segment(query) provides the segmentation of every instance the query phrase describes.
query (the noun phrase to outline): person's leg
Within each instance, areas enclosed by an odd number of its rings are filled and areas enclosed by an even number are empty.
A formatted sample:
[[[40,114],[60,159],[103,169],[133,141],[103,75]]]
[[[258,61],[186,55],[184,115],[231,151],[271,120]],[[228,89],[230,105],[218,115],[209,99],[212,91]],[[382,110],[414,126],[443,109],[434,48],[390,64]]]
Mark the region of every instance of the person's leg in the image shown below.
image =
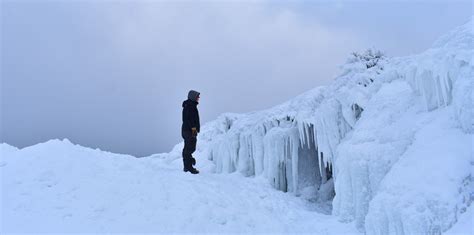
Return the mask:
[[[184,146],[182,154],[183,160],[184,171],[188,171],[192,166],[192,154],[195,150],[194,151],[195,148],[193,143],[191,134],[189,133],[183,132],[182,134],[184,141]]]
[[[198,174],[199,172],[193,166],[193,162],[195,162],[195,160],[192,155],[196,149],[197,137],[193,136],[191,132],[187,132],[185,131],[181,133],[184,139],[183,158],[184,171],[186,172],[188,171],[192,173],[193,174]]]
[[[194,166],[196,164],[196,160],[195,159],[192,155],[195,151],[196,150],[197,138],[193,136],[189,139],[189,145],[190,149],[189,147],[191,157],[190,158],[191,164]]]

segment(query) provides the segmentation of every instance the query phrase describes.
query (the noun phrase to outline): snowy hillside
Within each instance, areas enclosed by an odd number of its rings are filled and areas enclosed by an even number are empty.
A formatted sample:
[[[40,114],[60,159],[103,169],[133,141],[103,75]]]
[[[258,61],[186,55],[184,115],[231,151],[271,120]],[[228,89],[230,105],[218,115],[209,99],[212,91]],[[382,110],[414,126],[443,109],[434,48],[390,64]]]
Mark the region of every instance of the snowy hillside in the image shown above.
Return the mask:
[[[215,163],[214,171],[218,173],[239,172],[246,176],[262,176],[275,188],[299,196],[309,197],[323,205],[332,205],[332,213],[345,223],[354,221],[359,231],[369,234],[384,234],[393,233],[404,234],[423,233],[436,234],[449,230],[460,218],[464,217],[474,198],[473,170],[474,96],[474,65],[473,20],[441,37],[428,51],[417,55],[398,58],[387,58],[377,51],[369,51],[351,56],[342,68],[342,73],[328,87],[319,87],[271,109],[247,114],[225,114],[205,126],[199,138],[198,153]],[[170,160],[179,159],[182,145],[178,145],[171,153]]]
[[[341,73],[329,86],[316,88],[271,109],[245,114],[224,114],[203,127],[198,139],[197,166],[201,174],[193,175],[182,172],[181,142],[170,152],[142,158],[105,152],[76,145],[66,140],[53,140],[22,149],[0,143],[1,202],[0,233],[40,232],[122,232],[149,232],[254,233],[375,234],[473,234],[472,202],[474,198],[473,168],[474,164],[474,59],[473,20],[441,37],[429,50],[417,55],[397,58],[389,58],[374,50],[353,54],[341,68]]]
[[[354,227],[349,224],[340,223],[333,217],[319,213],[308,202],[273,189],[265,182],[249,179],[238,174],[218,175],[203,171],[200,175],[184,174],[181,164],[170,164],[159,158],[138,158],[95,150],[72,144],[67,140],[52,140],[47,142],[19,150],[5,144],[0,145],[0,172],[2,177],[1,220],[0,233],[105,233],[188,233],[192,232],[209,233],[246,233],[269,232],[273,233],[308,232],[322,234],[354,233]],[[210,162],[200,161],[200,167]]]

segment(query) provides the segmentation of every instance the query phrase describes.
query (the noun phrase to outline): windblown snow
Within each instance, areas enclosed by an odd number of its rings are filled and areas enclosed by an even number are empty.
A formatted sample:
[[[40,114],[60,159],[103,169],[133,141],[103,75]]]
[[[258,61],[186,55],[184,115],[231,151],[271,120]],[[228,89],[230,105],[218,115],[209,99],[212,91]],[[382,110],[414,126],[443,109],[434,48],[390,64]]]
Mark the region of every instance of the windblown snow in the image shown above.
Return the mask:
[[[355,233],[353,226],[341,223],[331,216],[319,213],[315,207],[306,201],[273,189],[270,185],[257,179],[249,179],[239,174],[217,175],[206,171],[204,166],[211,163],[202,158],[198,166],[204,169],[200,175],[185,174],[182,170],[182,163],[177,161],[172,163],[158,157],[136,158],[132,156],[115,154],[87,148],[73,144],[67,140],[52,140],[47,142],[19,150],[5,144],[1,145],[0,169],[2,176],[1,233],[197,233],[280,233],[307,232],[323,234]],[[313,226],[320,223],[325,226]]]
[[[374,49],[353,54],[341,68],[342,72],[330,85],[313,89],[285,103],[270,109],[246,114],[224,114],[204,126],[198,140],[196,156],[201,174],[196,176],[182,173],[181,142],[169,153],[140,158],[103,152],[56,140],[19,150],[6,144],[1,144],[0,167],[2,179],[2,232],[246,232],[293,233],[302,232],[332,234],[364,233],[369,234],[473,234],[472,202],[474,198],[473,170],[474,164],[474,60],[473,19],[467,23],[453,30],[435,42],[432,48],[418,55],[390,59]]]

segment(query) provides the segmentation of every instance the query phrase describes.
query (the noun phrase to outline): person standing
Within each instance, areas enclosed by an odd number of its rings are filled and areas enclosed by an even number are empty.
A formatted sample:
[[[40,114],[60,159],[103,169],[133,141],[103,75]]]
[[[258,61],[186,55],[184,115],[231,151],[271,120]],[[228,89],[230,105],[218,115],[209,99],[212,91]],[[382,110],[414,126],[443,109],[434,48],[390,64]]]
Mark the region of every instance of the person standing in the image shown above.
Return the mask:
[[[182,105],[183,109],[182,116],[182,121],[183,121],[181,133],[184,140],[184,146],[182,154],[184,167],[183,170],[185,172],[189,172],[193,174],[198,174],[199,172],[196,168],[192,167],[197,163],[195,159],[192,155],[196,149],[197,140],[197,136],[200,131],[200,126],[199,113],[197,107],[198,103],[199,105],[200,93],[191,89],[188,94],[188,99],[184,101]]]

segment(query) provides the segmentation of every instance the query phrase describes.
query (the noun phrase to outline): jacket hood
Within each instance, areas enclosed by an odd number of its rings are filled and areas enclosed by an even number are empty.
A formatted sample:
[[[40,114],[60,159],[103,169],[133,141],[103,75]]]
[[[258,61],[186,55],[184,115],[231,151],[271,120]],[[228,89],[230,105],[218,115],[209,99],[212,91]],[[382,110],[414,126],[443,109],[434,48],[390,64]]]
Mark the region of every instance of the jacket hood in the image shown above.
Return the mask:
[[[188,98],[189,100],[197,102],[197,98],[199,97],[200,93],[196,91],[192,90],[191,89],[188,93]]]

